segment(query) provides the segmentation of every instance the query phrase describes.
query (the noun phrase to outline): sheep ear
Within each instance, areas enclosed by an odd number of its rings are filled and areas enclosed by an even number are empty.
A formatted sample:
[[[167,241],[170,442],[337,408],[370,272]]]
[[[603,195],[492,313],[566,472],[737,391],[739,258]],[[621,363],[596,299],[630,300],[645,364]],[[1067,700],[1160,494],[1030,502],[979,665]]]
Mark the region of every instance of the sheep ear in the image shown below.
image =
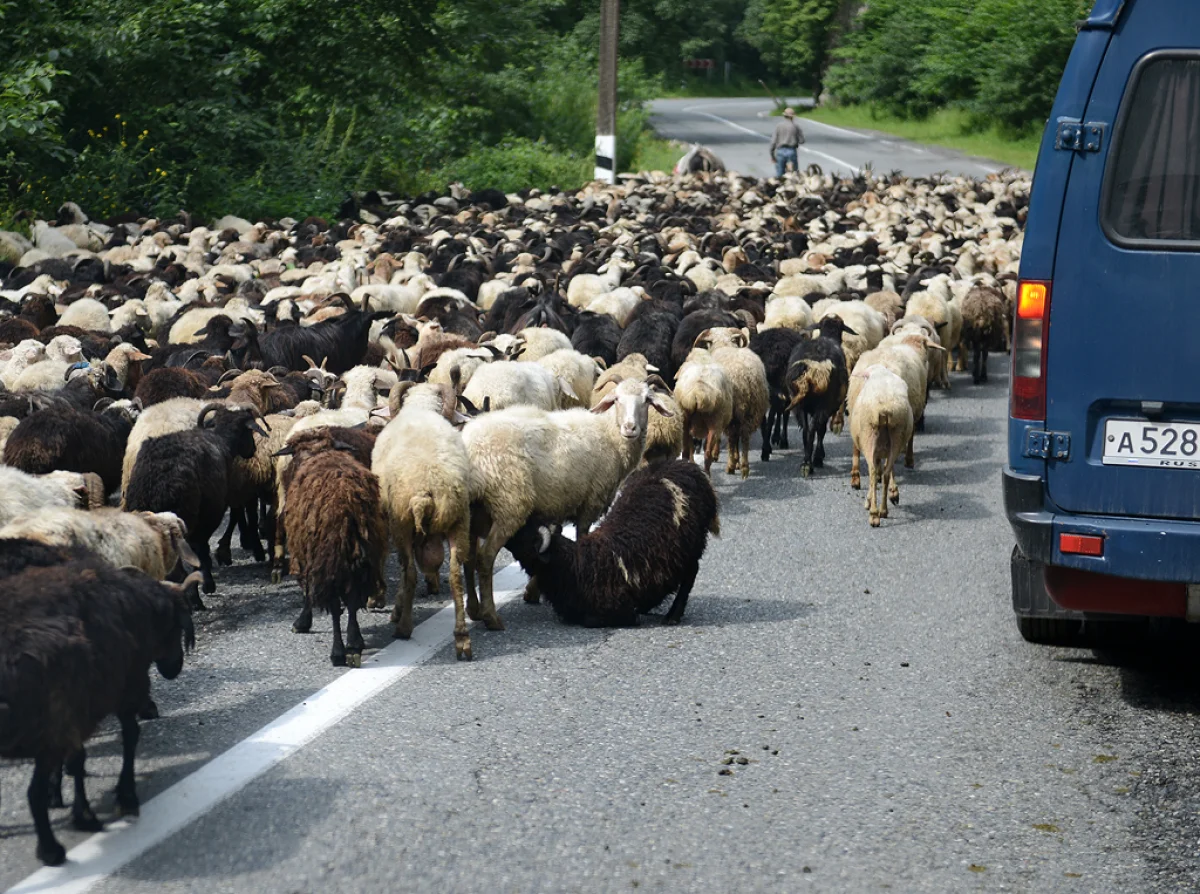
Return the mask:
[[[672,417],[675,415],[661,400],[652,390],[648,396],[648,404],[656,410],[661,415],[665,417]]]
[[[274,457],[293,456],[295,452],[293,445],[286,445],[271,455]]]
[[[618,398],[617,392],[614,390],[604,397],[601,401],[591,408],[591,412],[597,414],[604,413],[614,405]]]
[[[196,569],[201,567],[201,561],[179,531],[172,531],[170,537],[172,546],[181,560],[187,568]]]

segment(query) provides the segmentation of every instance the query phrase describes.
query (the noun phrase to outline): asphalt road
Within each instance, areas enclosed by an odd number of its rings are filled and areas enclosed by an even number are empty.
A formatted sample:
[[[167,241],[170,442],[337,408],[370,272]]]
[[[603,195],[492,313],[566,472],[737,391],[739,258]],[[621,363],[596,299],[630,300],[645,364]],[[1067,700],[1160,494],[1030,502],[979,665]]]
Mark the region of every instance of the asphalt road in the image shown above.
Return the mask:
[[[655,101],[652,105],[652,123],[661,136],[690,143],[698,142],[715,152],[731,170],[759,177],[774,176],[774,165],[769,158],[768,145],[778,119],[768,117],[773,105],[768,99],[671,99]],[[877,171],[897,170],[908,176],[923,176],[943,172],[979,177],[1004,169],[1003,163],[967,156],[946,148],[921,145],[870,131],[851,130],[817,122],[801,116],[798,120],[807,140],[800,148],[799,159],[802,168],[815,162],[824,170],[857,173],[864,165],[872,164]]]
[[[849,481],[849,437],[829,436],[827,468],[803,481],[794,449],[762,465],[755,453],[748,482],[719,475],[723,536],[711,544],[682,626],[600,631],[563,627],[546,607],[507,604],[505,632],[473,631],[475,661],[456,663],[447,630],[429,661],[367,698],[368,671],[336,671],[328,666],[328,619],[309,637],[290,633],[298,589],[265,587],[266,570],[246,562],[218,572],[219,593],[199,620],[198,647],[178,681],[154,683],[164,718],[144,724],[139,769],[143,822],[104,840],[103,853],[137,833],[154,833],[189,803],[168,793],[158,814],[146,803],[289,710],[339,678],[338,699],[357,693],[366,700],[318,736],[297,732],[292,753],[94,885],[93,891],[277,894],[390,891],[998,891],[1127,892],[1196,890],[1200,885],[1196,822],[1197,677],[1193,645],[1159,644],[1154,660],[1115,662],[1086,652],[1032,647],[1019,640],[1010,611],[1007,560],[1011,542],[1000,499],[1006,364],[994,360],[990,385],[955,375],[953,393],[935,393],[913,471],[903,473],[900,507],[875,531]],[[0,890],[38,869],[25,798],[26,766],[0,766]],[[111,818],[120,744],[108,726],[91,746],[94,802],[102,818]],[[55,869],[34,878],[26,890],[76,892]],[[373,649],[390,642],[384,615],[371,615],[363,630]],[[58,810],[55,823],[69,849],[83,841]],[[418,623],[445,603],[422,600]],[[216,772],[210,793],[218,800],[226,784]]]

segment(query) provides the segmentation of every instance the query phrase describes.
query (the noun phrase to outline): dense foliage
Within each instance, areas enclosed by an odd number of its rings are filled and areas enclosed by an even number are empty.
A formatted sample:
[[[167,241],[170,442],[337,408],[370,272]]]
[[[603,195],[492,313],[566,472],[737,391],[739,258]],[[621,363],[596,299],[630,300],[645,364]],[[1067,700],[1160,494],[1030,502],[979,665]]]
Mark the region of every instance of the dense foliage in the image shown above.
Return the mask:
[[[69,197],[96,214],[236,211],[251,216],[333,211],[348,191],[373,187],[415,192],[460,180],[470,188],[575,185],[591,176],[598,0],[355,0],[0,0],[0,30],[7,53],[0,61],[0,220],[23,208],[44,214]],[[1036,125],[1046,113],[1086,0],[775,0],[622,0],[619,165],[628,167],[649,143],[644,99],[688,83],[686,59],[713,58],[717,69],[700,83],[718,82],[728,61],[740,83],[752,85],[761,77],[912,117],[949,104],[1018,132]]]

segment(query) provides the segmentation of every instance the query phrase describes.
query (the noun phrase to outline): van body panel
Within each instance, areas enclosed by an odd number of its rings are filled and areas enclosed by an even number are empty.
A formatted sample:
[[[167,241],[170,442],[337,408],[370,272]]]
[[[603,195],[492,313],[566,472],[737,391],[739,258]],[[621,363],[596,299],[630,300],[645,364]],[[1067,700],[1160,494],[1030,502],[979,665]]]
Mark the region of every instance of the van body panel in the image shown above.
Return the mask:
[[[1200,5],[1140,0],[1127,5],[1104,54],[1082,120],[1105,125],[1100,152],[1055,152],[1072,156],[1056,242],[1046,365],[1047,409],[1046,430],[1071,434],[1071,457],[1046,462],[1047,495],[1060,510],[1073,513],[1167,519],[1200,519],[1200,474],[1196,470],[1103,465],[1102,458],[1106,420],[1125,419],[1200,422],[1200,340],[1200,302],[1195,293],[1200,277],[1200,252],[1121,248],[1105,234],[1101,221],[1101,204],[1106,172],[1121,134],[1113,132],[1137,64],[1150,53],[1178,47],[1178,35],[1200,35]],[[1161,417],[1143,411],[1143,401],[1163,402]]]

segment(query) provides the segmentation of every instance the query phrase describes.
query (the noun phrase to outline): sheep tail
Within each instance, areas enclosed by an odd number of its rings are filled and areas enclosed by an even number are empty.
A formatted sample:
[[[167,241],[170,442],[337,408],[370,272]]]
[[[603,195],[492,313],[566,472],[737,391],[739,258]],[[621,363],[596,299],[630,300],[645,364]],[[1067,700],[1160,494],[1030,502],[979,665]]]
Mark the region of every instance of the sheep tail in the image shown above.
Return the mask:
[[[9,729],[10,713],[10,707],[7,702],[0,701],[0,748],[6,748],[11,747],[11,740],[13,737]]]
[[[879,445],[886,453],[890,454],[891,445],[890,444],[891,439],[890,420],[888,411],[882,411],[879,416],[877,436]]]
[[[720,518],[719,513],[720,507],[718,498],[714,505],[713,515],[708,527],[709,532],[714,536],[719,537],[721,533],[720,528]]]
[[[409,504],[413,519],[414,528],[417,533],[423,535],[429,533],[427,521],[431,523],[435,505],[432,495],[426,492],[414,496]]]

